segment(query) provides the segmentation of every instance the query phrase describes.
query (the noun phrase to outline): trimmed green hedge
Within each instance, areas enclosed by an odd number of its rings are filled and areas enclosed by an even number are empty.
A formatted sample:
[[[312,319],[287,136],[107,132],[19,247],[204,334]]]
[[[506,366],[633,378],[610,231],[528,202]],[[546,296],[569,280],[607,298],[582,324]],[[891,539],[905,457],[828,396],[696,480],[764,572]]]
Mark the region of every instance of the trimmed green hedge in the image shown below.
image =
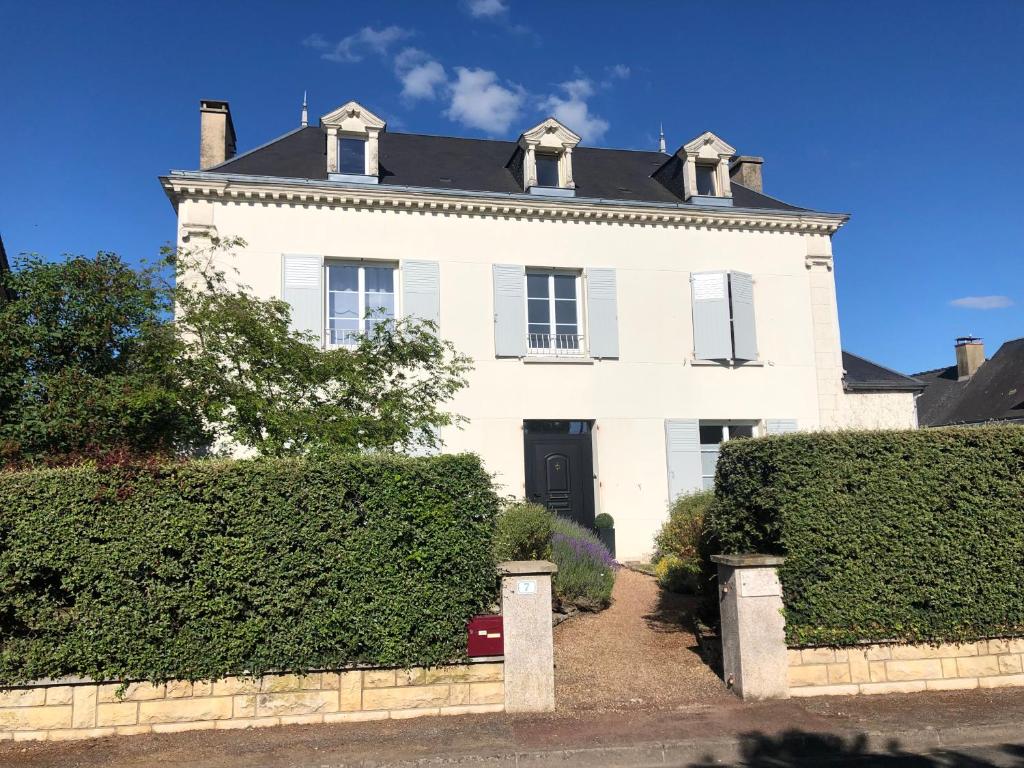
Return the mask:
[[[479,459],[471,455],[413,458],[382,456],[199,462],[150,468],[76,468],[0,474],[0,684],[15,684],[39,678],[78,675],[101,679],[216,679],[227,675],[332,668],[357,662],[385,665],[433,665],[465,656],[465,620],[489,607],[495,597],[495,564],[491,546],[498,500]]]
[[[788,559],[780,571],[784,592],[787,640],[791,644],[846,644],[861,641],[941,642],[1024,633],[1024,427],[984,427],[891,432],[852,432],[801,434],[724,443],[716,472],[716,499],[707,517],[707,535],[711,551],[785,554]]]

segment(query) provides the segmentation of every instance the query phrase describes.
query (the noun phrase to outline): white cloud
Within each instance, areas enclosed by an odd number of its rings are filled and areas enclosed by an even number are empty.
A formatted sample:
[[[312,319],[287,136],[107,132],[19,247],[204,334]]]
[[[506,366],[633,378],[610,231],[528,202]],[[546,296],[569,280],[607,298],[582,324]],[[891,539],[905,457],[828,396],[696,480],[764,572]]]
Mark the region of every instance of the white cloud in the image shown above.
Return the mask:
[[[1000,295],[991,295],[987,296],[969,296],[955,299],[950,301],[950,305],[955,307],[962,308],[984,310],[998,309],[1010,307],[1014,304],[1013,300],[1006,296]]]
[[[471,15],[475,18],[492,18],[508,12],[508,5],[502,0],[467,0],[467,7]]]
[[[367,53],[386,55],[390,47],[398,41],[408,38],[413,34],[411,30],[392,25],[378,30],[371,27],[365,27],[357,32],[343,38],[334,44],[329,43],[320,33],[313,33],[302,42],[305,46],[322,51],[321,57],[327,60],[344,63],[361,61]]]
[[[617,64],[607,68],[608,72],[611,77],[623,80],[629,78],[631,71],[630,67],[622,64]]]
[[[457,79],[451,84],[451,102],[445,113],[447,117],[468,127],[482,130],[492,135],[504,133],[519,116],[526,92],[516,84],[502,85],[493,71],[455,67]]]
[[[582,137],[588,144],[600,141],[609,128],[608,121],[592,113],[586,100],[594,93],[593,84],[586,78],[580,78],[571,81],[563,82],[560,86],[566,96],[550,95],[541,102],[540,108],[550,114]]]
[[[395,72],[403,87],[401,96],[409,100],[422,99],[433,100],[439,90],[447,84],[447,73],[442,65],[427,53],[415,48],[406,48],[394,58]]]

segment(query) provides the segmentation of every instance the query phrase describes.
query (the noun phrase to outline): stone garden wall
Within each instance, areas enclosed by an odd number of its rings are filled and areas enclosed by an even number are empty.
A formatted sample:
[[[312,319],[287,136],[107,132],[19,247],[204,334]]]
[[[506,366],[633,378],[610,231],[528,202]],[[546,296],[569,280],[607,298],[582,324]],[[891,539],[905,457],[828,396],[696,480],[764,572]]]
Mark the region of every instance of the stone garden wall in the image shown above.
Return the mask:
[[[504,665],[500,660],[432,668],[351,670],[294,675],[272,675],[256,680],[234,677],[212,682],[173,682],[162,685],[131,683],[119,694],[120,684],[87,682],[46,684],[0,689],[0,740],[56,740],[207,729],[229,729],[294,724],[329,723],[504,711],[505,707]]]
[[[991,639],[962,644],[920,645],[898,644],[839,649],[825,648],[789,649],[789,696],[808,696],[918,692],[928,690],[948,690],[1024,686],[1023,639]]]

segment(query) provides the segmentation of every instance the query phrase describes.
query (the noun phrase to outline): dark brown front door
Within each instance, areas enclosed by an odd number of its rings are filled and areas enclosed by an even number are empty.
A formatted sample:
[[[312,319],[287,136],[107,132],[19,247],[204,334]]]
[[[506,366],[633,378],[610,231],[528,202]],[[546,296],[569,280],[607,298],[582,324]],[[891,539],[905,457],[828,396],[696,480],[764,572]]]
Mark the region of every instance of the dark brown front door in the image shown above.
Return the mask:
[[[546,420],[542,421],[525,421],[524,426],[526,495],[529,500],[542,504],[560,516],[570,519],[588,528],[592,528],[594,521],[594,483],[591,436],[591,425],[590,421]]]

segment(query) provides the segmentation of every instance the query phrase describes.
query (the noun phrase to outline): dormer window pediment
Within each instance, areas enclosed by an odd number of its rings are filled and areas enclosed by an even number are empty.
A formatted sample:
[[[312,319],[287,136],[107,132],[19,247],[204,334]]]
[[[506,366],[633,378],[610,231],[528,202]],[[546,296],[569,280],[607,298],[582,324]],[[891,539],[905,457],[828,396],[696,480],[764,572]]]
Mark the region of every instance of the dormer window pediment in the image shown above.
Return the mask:
[[[682,177],[685,200],[701,205],[732,206],[729,164],[735,153],[735,149],[709,130],[684,145],[676,154],[683,160]]]
[[[327,175],[330,180],[358,183],[378,183],[380,174],[379,161],[379,137],[386,129],[386,122],[355,101],[351,101],[321,117],[320,123],[327,136]]]
[[[539,195],[557,197],[570,197],[575,195],[575,182],[573,177],[572,158],[573,149],[582,141],[580,137],[554,118],[549,118],[519,136],[518,147],[523,151],[522,166],[522,178],[524,191]]]

